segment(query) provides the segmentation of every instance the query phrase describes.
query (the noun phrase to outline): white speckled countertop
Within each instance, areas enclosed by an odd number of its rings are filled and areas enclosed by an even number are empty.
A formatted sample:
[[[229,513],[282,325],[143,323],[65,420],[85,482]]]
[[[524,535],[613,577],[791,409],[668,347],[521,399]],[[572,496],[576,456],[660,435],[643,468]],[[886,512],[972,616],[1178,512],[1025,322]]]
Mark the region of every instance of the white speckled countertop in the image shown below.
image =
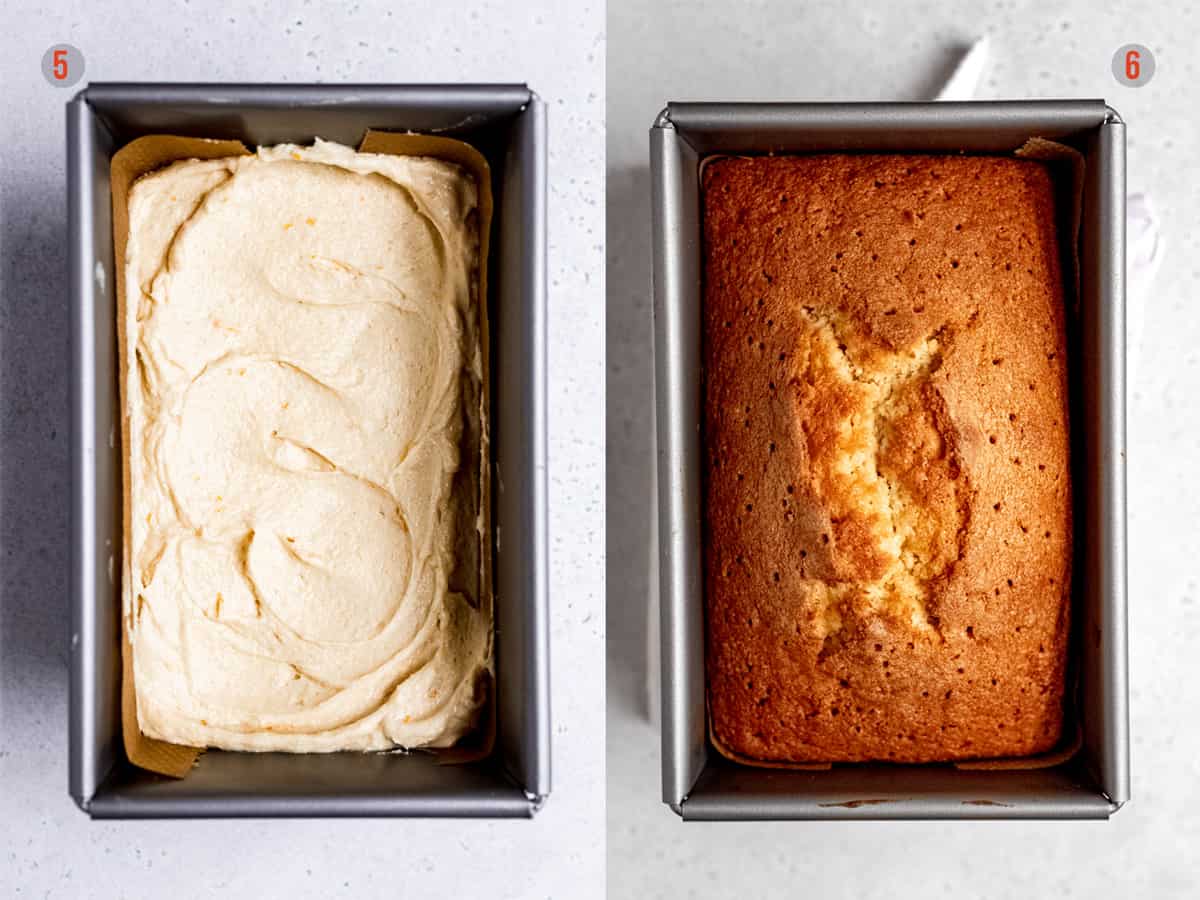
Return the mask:
[[[0,51],[2,141],[0,145],[0,517],[0,895],[7,897],[377,897],[597,898],[603,896],[603,709],[602,430],[602,250],[604,10],[600,3],[517,2],[366,2],[126,3],[99,0],[83,4],[6,4]],[[67,795],[66,726],[67,330],[63,105],[75,91],[51,88],[40,75],[40,58],[50,45],[64,40],[84,51],[90,80],[392,82],[464,81],[527,82],[547,101],[549,119],[550,493],[554,791],[533,822],[361,821],[89,822]]]
[[[934,896],[1009,898],[1077,896],[1184,897],[1200,892],[1193,858],[1200,833],[1197,707],[1200,703],[1200,602],[1195,505],[1200,485],[1183,467],[1200,445],[1200,422],[1192,413],[1200,382],[1200,319],[1192,302],[1200,281],[1200,170],[1196,162],[1198,86],[1193,52],[1200,38],[1197,14],[1184,3],[1130,5],[1122,13],[1087,2],[1051,3],[1020,0],[930,0],[917,4],[706,0],[652,4],[610,0],[608,40],[608,508],[608,814],[609,890],[612,897],[797,896],[875,898]],[[939,86],[962,47],[983,33],[991,37],[990,59],[979,98],[1104,97],[1128,124],[1128,189],[1152,196],[1165,236],[1165,256],[1146,307],[1140,369],[1129,388],[1130,578],[1133,764],[1132,802],[1108,823],[898,823],[684,824],[660,802],[658,735],[644,716],[644,608],[647,578],[650,405],[649,198],[647,129],[668,99],[925,99]],[[1118,45],[1147,44],[1158,58],[1156,79],[1140,90],[1121,87],[1113,79],[1109,62]]]

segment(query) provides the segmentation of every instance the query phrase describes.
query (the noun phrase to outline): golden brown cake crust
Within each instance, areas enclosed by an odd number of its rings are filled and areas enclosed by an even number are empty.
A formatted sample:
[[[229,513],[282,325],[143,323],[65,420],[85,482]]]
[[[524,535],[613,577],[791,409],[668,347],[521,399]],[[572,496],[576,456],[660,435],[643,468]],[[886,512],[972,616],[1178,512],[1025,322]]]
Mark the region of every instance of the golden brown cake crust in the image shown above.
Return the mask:
[[[1071,511],[1063,292],[1051,176],[1043,163],[1009,158],[877,155],[717,158],[703,168],[705,256],[705,549],[708,698],[713,739],[725,753],[760,761],[926,761],[1030,755],[1053,748],[1060,736],[1069,614]]]

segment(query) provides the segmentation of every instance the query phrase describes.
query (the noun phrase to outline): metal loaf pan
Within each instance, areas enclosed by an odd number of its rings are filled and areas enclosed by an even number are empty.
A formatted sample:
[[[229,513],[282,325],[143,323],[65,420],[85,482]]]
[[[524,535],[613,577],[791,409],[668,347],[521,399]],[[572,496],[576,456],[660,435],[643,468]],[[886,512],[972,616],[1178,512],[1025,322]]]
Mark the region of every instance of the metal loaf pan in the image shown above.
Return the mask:
[[[195,85],[93,83],[66,106],[72,363],[70,642],[70,794],[93,818],[268,816],[400,816],[531,817],[550,791],[550,758],[546,498],[546,260],[546,134],[544,105],[525,85]],[[176,782],[135,768],[124,758],[120,714],[120,597],[112,573],[122,548],[115,288],[109,173],[113,152],[139,136],[156,133],[242,140],[248,145],[311,141],[317,136],[356,146],[367,128],[444,134],[467,141],[485,154],[491,166],[495,204],[488,277],[491,338],[494,586],[496,599],[497,736],[493,753],[482,762],[440,766],[433,755],[205,753],[188,777]]]
[[[661,113],[650,132],[652,183],[662,669],[662,799],[686,820],[839,819],[1107,818],[1129,798],[1129,746],[1127,698],[1124,319],[1125,143],[1123,120],[1101,100],[931,103],[672,103]],[[963,771],[950,766],[840,765],[823,772],[745,768],[723,759],[708,743],[705,700],[703,579],[701,562],[702,470],[701,274],[700,163],[709,154],[847,152],[1011,153],[1033,135],[1072,145],[1086,156],[1079,252],[1081,283],[1077,308],[1069,317],[1072,460],[1076,507],[1072,655],[1078,682],[1073,713],[1082,731],[1082,748],[1067,763],[1031,770]]]

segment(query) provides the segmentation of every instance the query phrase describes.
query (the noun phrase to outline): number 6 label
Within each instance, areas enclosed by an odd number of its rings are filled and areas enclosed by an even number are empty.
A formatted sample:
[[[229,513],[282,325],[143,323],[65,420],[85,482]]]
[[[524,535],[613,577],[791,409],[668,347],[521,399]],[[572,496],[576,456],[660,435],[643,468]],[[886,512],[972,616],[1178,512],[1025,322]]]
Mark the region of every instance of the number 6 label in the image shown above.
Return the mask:
[[[1131,87],[1142,87],[1150,81],[1156,71],[1156,61],[1151,51],[1145,46],[1138,44],[1127,44],[1117,49],[1112,60],[1113,75],[1119,83]]]
[[[47,82],[56,87],[71,87],[80,81],[85,71],[84,57],[80,50],[72,45],[63,43],[54,45],[45,51],[41,61],[41,70]]]

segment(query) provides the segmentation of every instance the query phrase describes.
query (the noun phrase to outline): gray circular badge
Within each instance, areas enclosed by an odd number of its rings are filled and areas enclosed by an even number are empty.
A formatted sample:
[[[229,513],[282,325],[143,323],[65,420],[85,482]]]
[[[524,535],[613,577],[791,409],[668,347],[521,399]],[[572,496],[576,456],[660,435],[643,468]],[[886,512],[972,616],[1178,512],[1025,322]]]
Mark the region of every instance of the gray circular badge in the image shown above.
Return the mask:
[[[1142,87],[1152,79],[1156,70],[1156,61],[1150,49],[1141,44],[1127,44],[1120,47],[1115,53],[1112,60],[1112,72],[1118,82],[1128,87]]]
[[[85,72],[85,63],[83,55],[79,49],[69,44],[62,43],[51,46],[44,54],[41,63],[42,72],[47,82],[56,87],[70,87],[79,82]]]

